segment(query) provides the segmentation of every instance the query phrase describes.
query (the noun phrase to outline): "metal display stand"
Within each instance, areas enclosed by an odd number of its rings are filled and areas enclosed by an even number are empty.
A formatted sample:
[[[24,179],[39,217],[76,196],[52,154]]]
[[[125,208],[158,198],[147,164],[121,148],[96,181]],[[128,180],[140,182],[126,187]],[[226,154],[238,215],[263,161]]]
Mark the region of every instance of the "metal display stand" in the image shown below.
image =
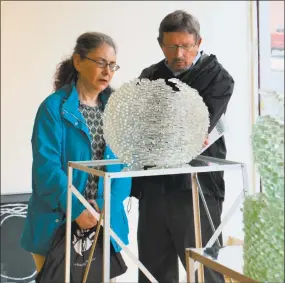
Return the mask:
[[[112,237],[122,249],[131,259],[151,282],[158,282],[146,268],[114,232],[110,227],[110,204],[111,180],[117,178],[152,176],[182,174],[192,174],[192,179],[193,208],[194,216],[195,238],[196,248],[202,248],[199,200],[199,193],[203,195],[196,180],[196,174],[203,172],[213,172],[231,170],[241,170],[243,181],[243,189],[233,205],[225,216],[221,223],[207,243],[206,247],[211,247],[217,240],[223,228],[236,210],[247,192],[248,186],[247,174],[245,164],[211,157],[208,157],[200,155],[194,160],[206,164],[202,166],[188,166],[176,168],[157,169],[153,168],[146,170],[114,172],[106,172],[90,168],[94,166],[100,166],[116,164],[123,164],[118,160],[79,161],[68,163],[68,179],[67,202],[66,229],[66,248],[65,271],[65,283],[70,283],[70,277],[71,240],[71,223],[72,201],[72,195],[73,193],[98,221],[100,216],[95,210],[81,194],[72,184],[72,177],[73,169],[76,169],[99,176],[104,177],[104,207],[105,215],[103,223],[104,228],[103,239],[103,283],[110,282],[110,237]],[[200,264],[198,274],[200,280],[203,281],[204,274],[202,265]]]

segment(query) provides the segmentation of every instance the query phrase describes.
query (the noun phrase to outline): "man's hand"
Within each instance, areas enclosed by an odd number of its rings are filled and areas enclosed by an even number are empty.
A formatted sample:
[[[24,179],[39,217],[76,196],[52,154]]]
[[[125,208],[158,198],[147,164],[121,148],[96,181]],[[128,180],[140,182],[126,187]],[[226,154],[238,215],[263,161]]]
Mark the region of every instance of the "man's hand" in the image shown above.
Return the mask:
[[[203,144],[203,148],[205,148],[209,143],[209,141],[208,136],[207,136]]]
[[[95,227],[97,223],[97,219],[90,213],[88,209],[85,209],[75,220],[81,229],[89,229]],[[98,207],[95,201],[93,200],[89,200],[88,202],[95,208],[98,213]]]

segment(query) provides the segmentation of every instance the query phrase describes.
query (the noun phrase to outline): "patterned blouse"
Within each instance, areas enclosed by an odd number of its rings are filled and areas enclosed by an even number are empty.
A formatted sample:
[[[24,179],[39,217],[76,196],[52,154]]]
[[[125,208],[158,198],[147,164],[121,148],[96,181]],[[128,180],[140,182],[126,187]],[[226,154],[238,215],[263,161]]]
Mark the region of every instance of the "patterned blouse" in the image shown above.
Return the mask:
[[[100,106],[89,106],[80,102],[79,105],[79,110],[82,114],[86,121],[89,131],[91,137],[92,155],[92,160],[101,160],[103,157],[105,145],[105,141],[103,137],[103,122],[102,117],[103,111]],[[89,174],[87,185],[85,192],[85,199],[95,199],[97,195],[98,187],[98,179],[99,177],[92,174]],[[92,167],[95,169],[102,169],[102,167]]]

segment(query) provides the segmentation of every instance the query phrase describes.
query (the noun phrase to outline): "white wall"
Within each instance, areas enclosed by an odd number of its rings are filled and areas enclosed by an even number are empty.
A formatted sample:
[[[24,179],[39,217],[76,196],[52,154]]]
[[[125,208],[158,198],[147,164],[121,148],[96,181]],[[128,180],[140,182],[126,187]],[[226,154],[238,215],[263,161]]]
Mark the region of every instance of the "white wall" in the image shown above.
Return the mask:
[[[251,88],[249,75],[251,55],[249,47],[249,36],[248,1],[186,1],[106,2],[96,1],[80,2],[58,1],[12,2],[1,2],[1,98],[1,166],[2,170],[1,187],[1,194],[31,192],[31,151],[30,140],[34,118],[38,105],[52,91],[52,78],[58,61],[71,54],[77,36],[86,31],[100,31],[111,35],[116,41],[119,48],[118,62],[122,69],[114,75],[113,86],[120,86],[123,82],[138,76],[143,68],[162,59],[162,53],[156,41],[159,23],[166,14],[177,9],[184,9],[193,14],[200,20],[203,39],[203,47],[206,52],[216,54],[218,59],[233,76],[236,83],[234,94],[230,103],[227,116],[230,129],[226,137],[228,150],[228,159],[245,162],[249,167],[249,174],[252,166],[249,135],[250,131]],[[226,174],[227,189],[224,210],[227,210],[242,187],[240,174],[232,172]],[[234,235],[242,237],[241,216],[240,211],[234,217],[236,223],[230,223],[225,229],[225,236]],[[136,236],[137,204],[134,200],[130,215],[131,231],[131,247],[136,248]],[[136,282],[136,272],[128,273],[121,281]]]

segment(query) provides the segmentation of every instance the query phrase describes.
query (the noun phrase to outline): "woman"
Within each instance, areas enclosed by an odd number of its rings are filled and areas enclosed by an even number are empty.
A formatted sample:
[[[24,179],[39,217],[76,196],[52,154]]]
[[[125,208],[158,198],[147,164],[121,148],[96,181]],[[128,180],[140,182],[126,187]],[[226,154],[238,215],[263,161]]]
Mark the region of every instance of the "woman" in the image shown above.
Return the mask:
[[[20,243],[24,249],[32,253],[38,273],[42,267],[56,231],[63,223],[66,211],[67,177],[67,167],[68,161],[78,161],[108,158],[116,158],[111,150],[106,146],[103,138],[102,121],[102,114],[111,92],[109,85],[114,73],[120,68],[116,63],[116,46],[110,37],[101,33],[92,32],[82,34],[77,40],[72,57],[60,64],[56,72],[54,86],[55,92],[46,98],[39,107],[34,124],[32,139],[33,164],[32,169],[32,194],[29,201],[28,212]],[[128,245],[128,225],[124,208],[123,201],[129,196],[131,183],[129,178],[113,180],[111,191],[111,226],[124,243]],[[96,199],[101,210],[103,203],[103,182],[95,176],[78,170],[74,170],[73,177],[73,185],[78,190],[92,203]],[[72,202],[72,221],[76,221],[80,228],[87,229],[94,227],[98,222],[88,211],[74,195]],[[106,168],[107,171],[118,171],[122,170],[122,165],[113,165]],[[112,240],[115,251],[120,251],[119,246]]]

